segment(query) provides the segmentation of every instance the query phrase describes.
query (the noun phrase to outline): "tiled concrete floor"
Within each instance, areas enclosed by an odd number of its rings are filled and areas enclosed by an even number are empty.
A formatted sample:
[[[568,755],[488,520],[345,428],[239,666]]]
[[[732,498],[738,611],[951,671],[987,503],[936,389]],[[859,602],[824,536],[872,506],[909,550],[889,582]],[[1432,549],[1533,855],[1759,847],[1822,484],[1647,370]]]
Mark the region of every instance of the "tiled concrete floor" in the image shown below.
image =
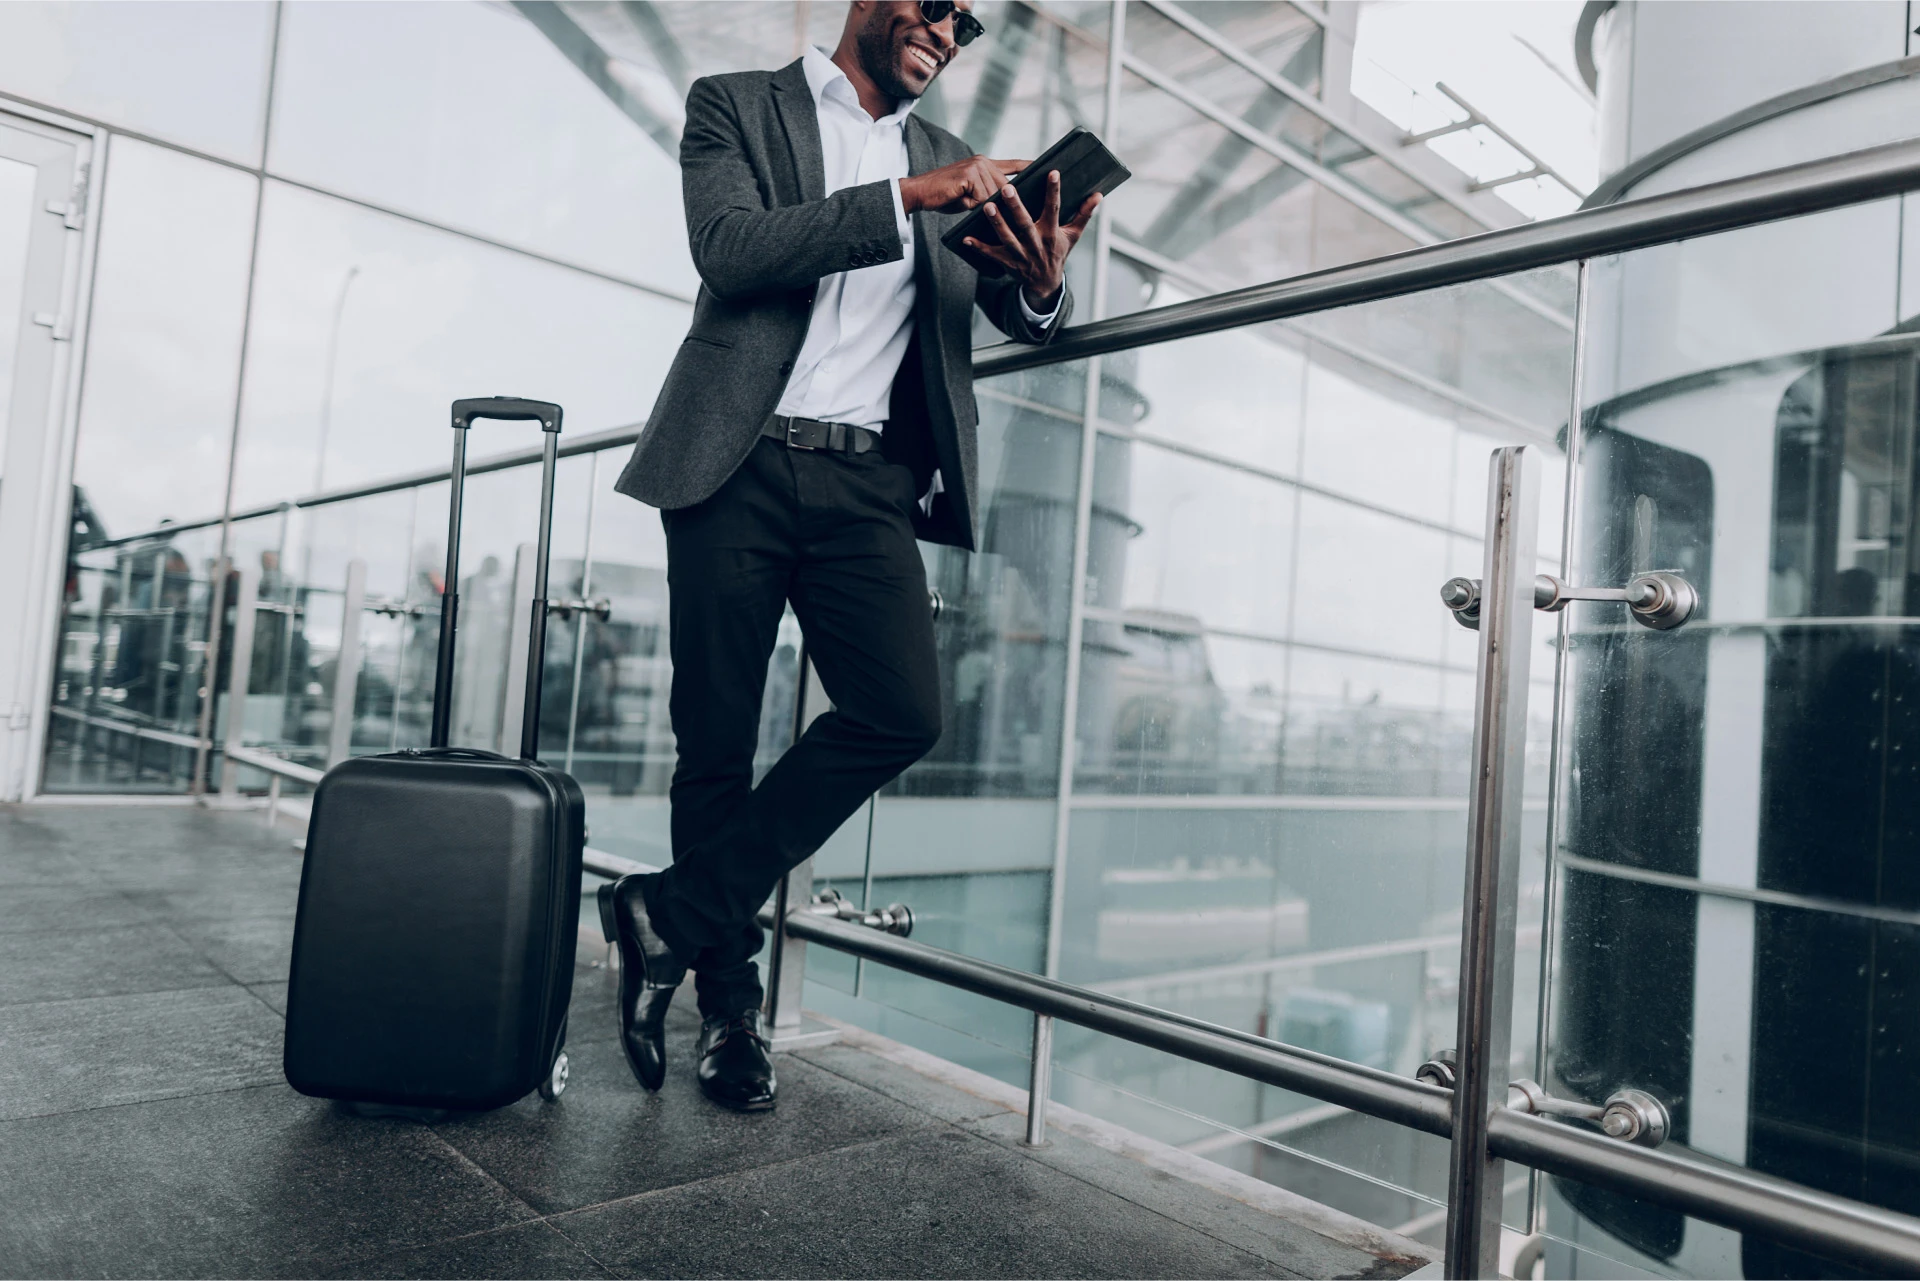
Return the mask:
[[[268,834],[257,816],[214,814],[188,806],[0,807],[0,1275],[11,1277],[206,1276],[1099,1276],[1132,1277],[1400,1276],[1421,1262],[1319,1216],[1276,1213],[1271,1199],[1235,1195],[1066,1132],[1042,1149],[1025,1149],[1011,1100],[870,1038],[782,1057],[779,1111],[747,1117],[711,1107],[692,1081],[693,1015],[677,1011],[668,1086],[652,1096],[633,1083],[616,1043],[612,992],[602,971],[580,967],[571,1030],[572,1084],[557,1104],[530,1098],[496,1112],[434,1123],[362,1119],[289,1090],[280,1073],[285,971],[300,864],[286,832]]]

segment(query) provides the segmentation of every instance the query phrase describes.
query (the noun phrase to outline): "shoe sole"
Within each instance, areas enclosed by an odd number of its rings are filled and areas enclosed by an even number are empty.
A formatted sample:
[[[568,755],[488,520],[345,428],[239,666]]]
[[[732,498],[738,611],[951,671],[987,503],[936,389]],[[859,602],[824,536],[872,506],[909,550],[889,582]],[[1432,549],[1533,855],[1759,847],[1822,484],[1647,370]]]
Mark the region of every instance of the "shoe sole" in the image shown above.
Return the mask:
[[[621,960],[619,995],[621,1012],[628,1006],[628,982],[644,982],[644,962],[639,959],[637,948],[630,949],[623,932],[619,929],[614,901],[614,891],[617,881],[600,886],[596,894],[604,934],[618,949]],[[636,1058],[623,1028],[619,1039],[630,1068],[637,1082],[650,1091],[657,1091],[661,1086],[648,1083],[641,1064]]]
[[[739,1103],[717,1097],[703,1089],[702,1093],[708,1100],[716,1105],[735,1112],[750,1113],[773,1112],[776,1107],[777,1100],[751,1103]]]

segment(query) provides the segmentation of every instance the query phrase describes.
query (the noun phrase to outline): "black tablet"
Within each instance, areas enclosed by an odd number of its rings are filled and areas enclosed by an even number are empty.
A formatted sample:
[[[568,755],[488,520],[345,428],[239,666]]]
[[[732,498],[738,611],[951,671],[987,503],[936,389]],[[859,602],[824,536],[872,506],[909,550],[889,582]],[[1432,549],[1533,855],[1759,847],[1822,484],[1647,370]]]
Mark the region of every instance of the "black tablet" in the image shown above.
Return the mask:
[[[1045,206],[1048,173],[1057,169],[1061,176],[1061,219],[1070,219],[1092,194],[1108,194],[1131,177],[1131,173],[1088,128],[1075,127],[1009,180],[1030,215],[1037,220]],[[1005,270],[993,260],[963,245],[968,236],[985,244],[998,244],[999,236],[982,208],[971,211],[942,236],[942,243],[987,277],[1003,276]]]

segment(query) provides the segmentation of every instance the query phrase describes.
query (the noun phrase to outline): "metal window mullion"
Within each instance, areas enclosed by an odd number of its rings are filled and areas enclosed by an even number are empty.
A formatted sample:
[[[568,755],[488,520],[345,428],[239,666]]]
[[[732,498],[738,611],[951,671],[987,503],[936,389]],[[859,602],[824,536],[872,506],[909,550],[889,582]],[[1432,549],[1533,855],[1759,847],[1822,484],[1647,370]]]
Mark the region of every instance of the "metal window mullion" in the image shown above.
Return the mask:
[[[574,766],[585,632],[593,615],[585,607],[575,611],[575,638],[564,764],[564,771],[571,774]],[[601,453],[591,454],[587,500],[585,540],[579,597],[583,602],[591,599],[594,553],[597,486]]]
[[[218,655],[224,616],[226,583],[231,571],[231,534],[235,518],[233,504],[238,452],[245,405],[246,385],[266,180],[262,173],[255,173],[256,195],[251,228],[247,280],[243,300],[243,325],[237,364],[235,402],[229,436],[216,560],[219,575],[213,595],[209,628],[209,672]],[[189,781],[189,794],[204,795],[211,747],[212,706],[216,695],[210,675],[206,684],[199,722],[200,745],[196,750],[193,774]],[[270,39],[262,130],[264,162],[265,140],[270,138],[276,88],[283,6],[276,2]]]
[[[1064,905],[1063,883],[1070,837],[1073,776],[1076,765],[1078,712],[1094,479],[1100,432],[1098,428],[1102,358],[1096,356],[1087,361],[1071,560],[1060,751],[1058,759],[1057,806],[1049,887],[1044,972],[1050,978],[1057,974]],[[1110,0],[1103,131],[1112,138],[1119,126],[1121,65],[1124,59],[1126,0]],[[1092,318],[1102,318],[1108,305],[1108,275],[1112,254],[1112,227],[1109,207],[1102,207],[1095,222]]]
[[[1074,514],[1056,810],[1048,890],[1048,904],[1043,971],[1051,979],[1057,975],[1062,947],[1066,870],[1071,837],[1073,782],[1077,761],[1077,734],[1093,493],[1098,451],[1102,357],[1096,355],[1087,362]],[[1036,1011],[1032,1025],[1026,1139],[1031,1145],[1044,1142],[1053,1050],[1052,1016]],[[1102,127],[1109,139],[1117,136],[1120,122],[1121,67],[1124,59],[1126,0],[1110,0]],[[1113,233],[1111,210],[1103,206],[1095,222],[1091,316],[1096,320],[1104,316],[1108,305]]]

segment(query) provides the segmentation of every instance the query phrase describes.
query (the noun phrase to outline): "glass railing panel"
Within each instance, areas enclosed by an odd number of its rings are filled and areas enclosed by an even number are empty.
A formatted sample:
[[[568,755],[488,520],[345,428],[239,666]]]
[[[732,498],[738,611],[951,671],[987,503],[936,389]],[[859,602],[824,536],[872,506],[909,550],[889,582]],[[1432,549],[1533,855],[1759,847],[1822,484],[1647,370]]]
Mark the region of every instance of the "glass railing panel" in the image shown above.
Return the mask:
[[[1920,611],[1913,547],[1920,460],[1915,449],[1916,299],[1899,297],[1899,202],[1883,202],[1638,252],[1595,264],[1574,553],[1580,581],[1611,585],[1653,570],[1682,574],[1701,595],[1696,617],[1674,632],[1635,627],[1617,606],[1577,606],[1570,618],[1549,1037],[1540,1078],[1554,1092],[1597,1102],[1622,1085],[1645,1089],[1668,1101],[1676,1146],[1822,1190],[1912,1213],[1920,1208],[1910,1171],[1920,1149],[1886,1100],[1909,1087],[1920,1041],[1898,1012],[1920,979],[1914,946],[1920,911],[1910,779]],[[1652,1270],[1695,1276],[1841,1275],[1833,1264],[1582,1185],[1556,1180],[1542,1211],[1550,1235]]]
[[[68,562],[61,627],[55,665],[43,781],[46,792],[183,792],[189,787],[194,751],[179,740],[197,735],[205,670],[217,531],[192,531],[168,538],[77,551]]]
[[[1048,888],[1054,858],[1077,485],[1082,437],[1078,414],[1065,412],[1047,387],[1084,399],[1086,365],[1076,363],[983,381],[979,387],[982,495],[978,551],[922,545],[929,582],[942,601],[935,625],[942,684],[944,734],[931,753],[878,795],[871,814],[870,902],[906,901],[915,911],[915,938],[1023,969],[1045,968]],[[1030,1019],[1002,1004],[869,965],[859,977],[859,1004],[819,991],[820,1008],[851,1013],[870,1025],[983,1070],[1020,1075],[1007,1065],[1024,1058]],[[866,885],[845,882],[854,848],[866,834],[859,815],[835,841],[847,843],[848,856],[817,856],[815,873],[858,902]]]
[[[1432,1136],[1078,1028],[1055,1027],[1054,1097],[1058,1102],[1343,1211],[1436,1248],[1444,1225],[1448,1143]]]
[[[1532,447],[1542,487],[1559,483],[1556,441],[1567,409],[1573,334],[1510,296],[1527,281],[1504,280],[1307,318],[1316,331],[1346,335],[1338,347],[1281,325],[1208,336],[1116,357],[1143,411],[1102,414],[1078,696],[1077,749],[1055,944],[1059,978],[1403,1075],[1454,1042],[1477,634],[1457,626],[1436,595],[1447,576],[1481,573],[1489,451],[1516,442]],[[1138,1124],[1165,1108],[1165,1135],[1432,1241],[1445,1188],[1445,1144],[1139,1052],[1119,1053],[1078,1034],[1057,1039],[1061,1066],[1095,1111],[1138,1095]],[[1518,971],[1538,971],[1545,807],[1525,824]],[[1545,787],[1553,650],[1544,628],[1532,648],[1537,783]],[[1536,988],[1528,976],[1515,983],[1516,1040],[1531,1052]],[[1541,502],[1542,552],[1555,552],[1558,501]],[[1463,332],[1491,315],[1505,319],[1492,336]]]

